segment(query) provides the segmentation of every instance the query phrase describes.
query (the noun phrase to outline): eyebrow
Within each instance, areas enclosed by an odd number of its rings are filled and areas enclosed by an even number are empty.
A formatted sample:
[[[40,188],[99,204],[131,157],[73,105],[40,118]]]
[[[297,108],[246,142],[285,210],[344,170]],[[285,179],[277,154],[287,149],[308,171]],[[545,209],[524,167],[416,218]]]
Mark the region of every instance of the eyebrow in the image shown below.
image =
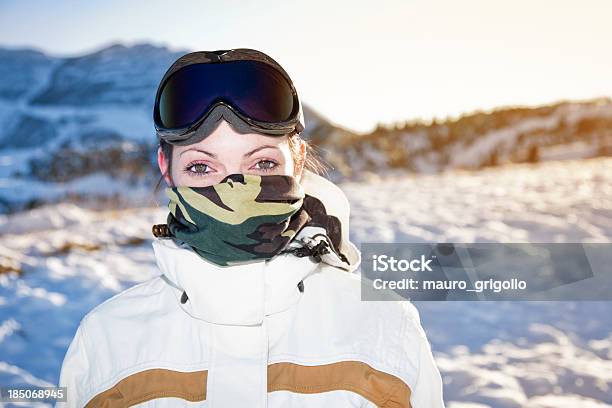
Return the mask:
[[[275,149],[280,150],[277,146],[271,145],[265,145],[258,147],[244,154],[243,157],[246,158],[261,150],[268,148],[272,148]],[[191,150],[193,151],[197,151],[205,154],[211,157],[216,159],[218,158],[216,154],[201,149],[195,148],[189,148],[180,153],[179,156],[186,152]]]

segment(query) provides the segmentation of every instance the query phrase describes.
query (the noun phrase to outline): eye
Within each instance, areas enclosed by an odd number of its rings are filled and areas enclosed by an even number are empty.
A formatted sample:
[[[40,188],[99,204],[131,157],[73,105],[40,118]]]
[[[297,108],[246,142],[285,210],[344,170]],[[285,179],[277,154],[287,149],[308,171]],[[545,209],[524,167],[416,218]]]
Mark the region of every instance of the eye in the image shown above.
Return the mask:
[[[278,163],[275,162],[271,160],[261,160],[256,163],[256,164],[255,168],[264,172],[267,172],[272,170],[278,166]]]
[[[209,168],[208,164],[199,162],[192,162],[185,167],[184,172],[190,174],[190,175],[199,176],[206,175],[211,172],[209,171],[205,171],[209,169]]]

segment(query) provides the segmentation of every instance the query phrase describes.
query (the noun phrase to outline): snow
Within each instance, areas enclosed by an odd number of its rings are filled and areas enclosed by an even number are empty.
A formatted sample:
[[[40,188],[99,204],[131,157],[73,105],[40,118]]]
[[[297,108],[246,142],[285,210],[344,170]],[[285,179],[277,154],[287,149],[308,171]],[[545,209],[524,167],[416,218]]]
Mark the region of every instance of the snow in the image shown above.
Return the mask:
[[[571,159],[592,157],[596,154],[597,147],[583,141],[577,141],[572,143],[555,146],[548,146],[540,148],[539,157],[540,161],[551,160],[561,160],[571,158]]]
[[[0,217],[0,272],[0,304],[0,385],[49,385],[57,383],[62,360],[80,319],[95,306],[118,292],[158,274],[151,246],[151,225],[165,222],[166,206],[97,211],[63,203]],[[384,177],[340,184],[351,202],[351,238],[358,245],[364,242],[610,242],[612,238],[612,158],[592,159],[496,167],[474,172],[456,170],[434,175],[394,174]],[[444,380],[446,402],[449,408],[520,407],[612,407],[612,310],[609,302],[415,302]]]

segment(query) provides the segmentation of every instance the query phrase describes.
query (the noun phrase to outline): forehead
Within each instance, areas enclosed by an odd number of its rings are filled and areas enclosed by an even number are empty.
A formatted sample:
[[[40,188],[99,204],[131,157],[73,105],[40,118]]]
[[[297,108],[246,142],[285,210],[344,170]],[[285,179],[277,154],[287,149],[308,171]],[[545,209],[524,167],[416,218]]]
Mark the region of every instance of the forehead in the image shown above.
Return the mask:
[[[288,135],[278,136],[273,136],[256,133],[240,133],[236,131],[225,121],[221,121],[217,128],[207,137],[193,144],[181,146],[177,144],[174,149],[178,153],[188,150],[200,149],[215,152],[225,153],[247,151],[260,146],[267,145],[280,147],[287,144],[288,140]]]

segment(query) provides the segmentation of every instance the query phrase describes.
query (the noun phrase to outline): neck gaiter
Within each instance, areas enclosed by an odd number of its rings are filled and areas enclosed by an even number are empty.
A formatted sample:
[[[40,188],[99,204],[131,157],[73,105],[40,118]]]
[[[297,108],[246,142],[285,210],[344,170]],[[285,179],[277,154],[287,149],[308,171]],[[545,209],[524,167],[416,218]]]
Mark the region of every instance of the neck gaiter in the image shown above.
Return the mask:
[[[303,207],[305,194],[300,184],[294,176],[274,175],[231,174],[224,178],[219,184],[203,187],[192,187],[182,186],[166,188],[165,192],[169,199],[169,213],[167,219],[168,228],[173,237],[190,245],[199,256],[218,265],[225,266],[246,261],[271,258],[284,249],[301,228],[309,221],[310,217]]]

